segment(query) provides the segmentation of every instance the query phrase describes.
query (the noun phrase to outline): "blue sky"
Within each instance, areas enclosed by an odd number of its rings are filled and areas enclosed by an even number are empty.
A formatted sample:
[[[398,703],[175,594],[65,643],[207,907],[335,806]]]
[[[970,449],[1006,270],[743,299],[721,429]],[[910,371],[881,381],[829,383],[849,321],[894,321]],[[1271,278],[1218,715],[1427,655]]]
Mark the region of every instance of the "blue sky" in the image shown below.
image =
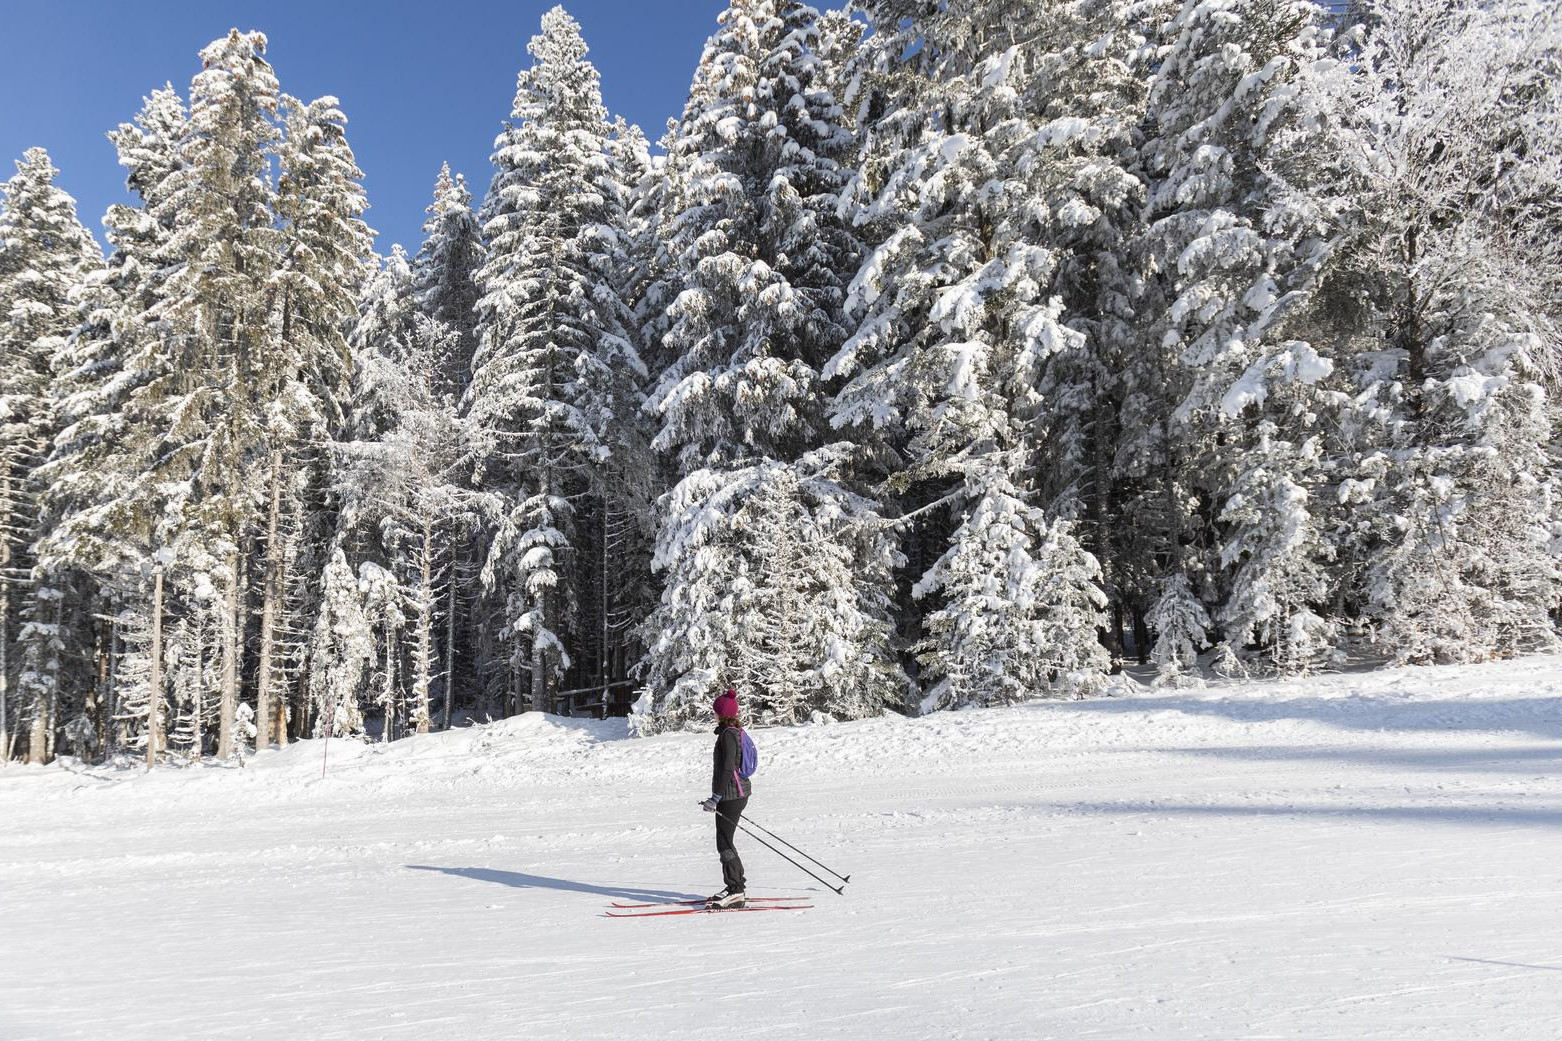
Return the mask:
[[[104,132],[135,115],[144,94],[170,80],[186,97],[200,48],[232,27],[263,30],[283,90],[306,100],[329,93],[339,97],[349,120],[348,137],[366,174],[370,225],[380,232],[376,248],[385,253],[396,240],[415,251],[430,191],[442,160],[464,173],[478,198],[488,186],[490,146],[513,100],[516,73],[529,61],[524,47],[555,0],[353,0],[274,0],[265,4],[206,0],[37,0],[7,5],[0,37],[0,180],[9,176],[24,149],[45,146],[62,172],[59,183],[76,198],[83,222],[101,238],[100,216],[110,203],[124,199],[123,175]],[[564,5],[582,25],[610,110],[640,124],[654,142],[668,117],[678,115],[705,40],[726,0],[575,0]]]

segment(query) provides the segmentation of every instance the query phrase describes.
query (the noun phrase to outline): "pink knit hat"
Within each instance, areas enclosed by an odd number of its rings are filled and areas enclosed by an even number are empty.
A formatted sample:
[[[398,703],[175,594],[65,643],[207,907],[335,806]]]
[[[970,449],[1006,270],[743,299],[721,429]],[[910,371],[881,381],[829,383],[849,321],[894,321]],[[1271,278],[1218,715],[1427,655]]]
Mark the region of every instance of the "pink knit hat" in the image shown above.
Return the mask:
[[[716,699],[713,705],[713,711],[718,719],[736,717],[739,711],[737,692],[729,687],[724,694]]]

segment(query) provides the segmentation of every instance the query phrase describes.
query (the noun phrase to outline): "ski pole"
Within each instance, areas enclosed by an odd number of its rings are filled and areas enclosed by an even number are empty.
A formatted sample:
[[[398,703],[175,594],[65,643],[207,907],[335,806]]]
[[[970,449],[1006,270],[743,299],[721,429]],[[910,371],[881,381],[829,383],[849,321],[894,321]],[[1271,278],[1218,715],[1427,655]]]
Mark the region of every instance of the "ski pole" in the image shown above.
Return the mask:
[[[717,815],[733,823],[756,841],[831,890],[838,895],[844,895],[844,886],[837,887],[814,873],[759,837],[742,824],[741,819],[736,820],[716,810]]]
[[[841,879],[843,883],[850,881],[850,875],[844,875],[824,864],[767,829],[755,821],[745,816],[743,820],[798,854],[833,875]]]

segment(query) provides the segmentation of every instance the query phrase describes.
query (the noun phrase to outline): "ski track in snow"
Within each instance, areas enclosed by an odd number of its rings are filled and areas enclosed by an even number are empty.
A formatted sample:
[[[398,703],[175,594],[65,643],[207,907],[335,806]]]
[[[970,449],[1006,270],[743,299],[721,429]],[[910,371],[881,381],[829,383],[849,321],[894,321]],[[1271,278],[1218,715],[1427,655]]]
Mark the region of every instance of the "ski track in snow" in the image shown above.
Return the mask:
[[[376,747],[333,740],[324,782],[318,741],[260,755],[245,766],[117,770],[70,765],[0,770],[0,1040],[11,1041],[646,1039],[784,1038],[1117,1039],[1550,1040],[1562,1029],[1562,657],[1534,657],[1490,666],[1393,670],[756,733],[762,757],[752,809],[759,822],[854,878],[839,898],[740,834],[753,892],[811,896],[813,911],[619,920],[598,917],[612,900],[694,897],[720,886],[709,820],[696,806],[708,778],[708,734],[625,739],[622,721],[567,721],[536,715]]]

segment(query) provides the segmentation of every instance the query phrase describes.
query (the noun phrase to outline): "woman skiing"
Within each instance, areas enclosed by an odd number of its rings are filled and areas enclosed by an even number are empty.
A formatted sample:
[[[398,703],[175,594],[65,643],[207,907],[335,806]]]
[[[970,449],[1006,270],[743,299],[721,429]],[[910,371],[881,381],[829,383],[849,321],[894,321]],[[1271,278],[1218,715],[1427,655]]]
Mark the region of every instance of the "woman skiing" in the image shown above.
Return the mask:
[[[734,908],[746,906],[744,869],[733,842],[738,823],[747,805],[751,791],[751,781],[740,774],[743,738],[736,690],[729,689],[713,703],[713,711],[718,720],[713,757],[712,795],[702,805],[705,810],[716,814],[716,843],[722,865],[724,888],[707,900],[707,906],[714,908]]]

